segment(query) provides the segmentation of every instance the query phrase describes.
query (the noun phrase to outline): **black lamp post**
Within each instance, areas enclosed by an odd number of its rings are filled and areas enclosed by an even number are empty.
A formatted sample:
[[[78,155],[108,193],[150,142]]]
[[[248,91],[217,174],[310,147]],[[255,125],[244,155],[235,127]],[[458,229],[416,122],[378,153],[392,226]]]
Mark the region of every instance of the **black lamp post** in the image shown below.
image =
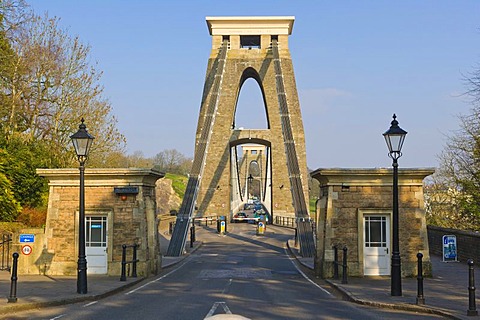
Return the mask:
[[[389,150],[389,157],[391,157],[393,161],[393,241],[393,247],[391,261],[391,296],[402,296],[401,273],[401,262],[399,248],[399,229],[398,194],[398,163],[397,161],[402,155],[401,151],[407,132],[400,128],[396,119],[396,115],[394,114],[389,130],[383,134]]]
[[[247,198],[250,193],[251,187],[254,179],[252,175],[253,174],[249,174],[248,179],[247,177],[248,183],[247,194]]]
[[[88,154],[94,138],[93,136],[89,134],[84,123],[84,119],[82,117],[78,132],[69,137],[71,138],[80,164],[79,168],[80,174],[79,222],[79,241],[77,271],[78,271],[77,278],[77,293],[83,294],[87,294],[87,264],[85,248],[85,207],[84,184],[85,161],[87,160]]]

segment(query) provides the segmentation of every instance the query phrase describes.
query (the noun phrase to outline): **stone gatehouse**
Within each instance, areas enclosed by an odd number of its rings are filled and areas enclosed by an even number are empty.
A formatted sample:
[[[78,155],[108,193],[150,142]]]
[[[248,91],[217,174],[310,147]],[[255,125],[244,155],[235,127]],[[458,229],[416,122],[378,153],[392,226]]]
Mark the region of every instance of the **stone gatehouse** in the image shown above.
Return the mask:
[[[85,169],[85,205],[87,272],[100,274],[121,275],[122,245],[138,245],[137,257],[139,261],[137,268],[137,275],[155,274],[161,268],[161,255],[159,246],[158,221],[156,214],[155,189],[156,181],[164,176],[164,173],[151,169],[130,168],[126,169]],[[49,180],[49,196],[47,218],[45,230],[23,230],[22,233],[32,233],[34,241],[27,244],[32,248],[30,255],[21,255],[18,268],[19,274],[73,275],[77,274],[78,244],[79,192],[79,169],[37,169],[38,174]],[[19,253],[24,243],[18,243],[16,238],[14,245]],[[131,260],[132,252],[130,247],[127,260]]]
[[[342,258],[342,249],[345,245],[348,250],[348,275],[356,276],[375,275],[390,275],[392,212],[393,193],[392,186],[392,169],[342,169],[318,169],[312,172],[311,176],[320,182],[320,193],[316,211],[317,233],[317,258],[315,262],[317,274],[326,278],[333,277],[334,246],[338,246],[340,263]],[[430,168],[423,169],[399,169],[399,242],[403,276],[416,276],[417,259],[416,254],[420,251],[424,257],[424,274],[431,275],[431,268],[424,206],[423,187],[424,178],[434,173],[434,169]]]

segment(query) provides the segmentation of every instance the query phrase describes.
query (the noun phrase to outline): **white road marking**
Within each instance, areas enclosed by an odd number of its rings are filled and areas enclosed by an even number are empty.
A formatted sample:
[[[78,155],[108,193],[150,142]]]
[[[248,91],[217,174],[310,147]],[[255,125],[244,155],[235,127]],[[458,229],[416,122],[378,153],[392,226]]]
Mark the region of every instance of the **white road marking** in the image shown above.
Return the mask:
[[[204,318],[207,318],[213,315],[215,312],[219,305],[221,305],[223,309],[226,314],[232,314],[232,313],[228,307],[225,302],[215,302],[210,310]]]
[[[62,314],[60,315],[50,319],[51,320],[53,320],[61,318],[67,314]]]
[[[88,307],[97,303],[98,303],[98,301],[94,301],[89,303],[85,305],[84,306],[84,307]]]
[[[331,296],[331,293],[329,292],[325,289],[319,285],[314,282],[305,275],[298,267],[294,261],[294,259],[288,255],[288,253],[285,247],[284,248],[285,253],[291,262],[295,267],[300,274],[308,281],[315,286],[324,292]]]
[[[189,258],[186,258],[184,262],[179,266],[173,270],[168,273],[141,286],[126,293],[124,294],[126,295],[130,295],[128,294],[134,293],[139,290],[151,284],[159,281],[165,278],[175,272],[181,268],[188,262],[187,259]]]

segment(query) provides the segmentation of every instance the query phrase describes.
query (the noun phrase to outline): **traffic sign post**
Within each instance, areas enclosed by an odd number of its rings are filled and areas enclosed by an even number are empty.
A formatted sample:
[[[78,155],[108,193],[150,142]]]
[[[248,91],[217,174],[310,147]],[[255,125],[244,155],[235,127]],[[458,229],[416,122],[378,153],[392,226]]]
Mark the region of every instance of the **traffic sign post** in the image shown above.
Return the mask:
[[[32,247],[29,245],[23,245],[22,248],[22,254],[26,255],[30,255],[32,252]]]

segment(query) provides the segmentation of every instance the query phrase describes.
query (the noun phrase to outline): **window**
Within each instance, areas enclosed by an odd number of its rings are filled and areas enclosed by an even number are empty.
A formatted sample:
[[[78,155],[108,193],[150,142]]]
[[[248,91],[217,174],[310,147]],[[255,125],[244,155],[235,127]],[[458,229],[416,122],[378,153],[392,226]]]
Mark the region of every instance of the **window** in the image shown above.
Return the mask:
[[[387,233],[386,227],[387,225],[385,216],[365,216],[365,247],[387,247],[387,241],[386,237]]]
[[[86,234],[86,247],[107,247],[107,229],[106,231],[107,217],[105,216],[100,217],[92,216],[86,216],[86,226],[85,230]]]
[[[240,44],[241,48],[251,49],[254,48],[259,49],[261,44],[260,37],[259,35],[241,35],[240,38]]]

